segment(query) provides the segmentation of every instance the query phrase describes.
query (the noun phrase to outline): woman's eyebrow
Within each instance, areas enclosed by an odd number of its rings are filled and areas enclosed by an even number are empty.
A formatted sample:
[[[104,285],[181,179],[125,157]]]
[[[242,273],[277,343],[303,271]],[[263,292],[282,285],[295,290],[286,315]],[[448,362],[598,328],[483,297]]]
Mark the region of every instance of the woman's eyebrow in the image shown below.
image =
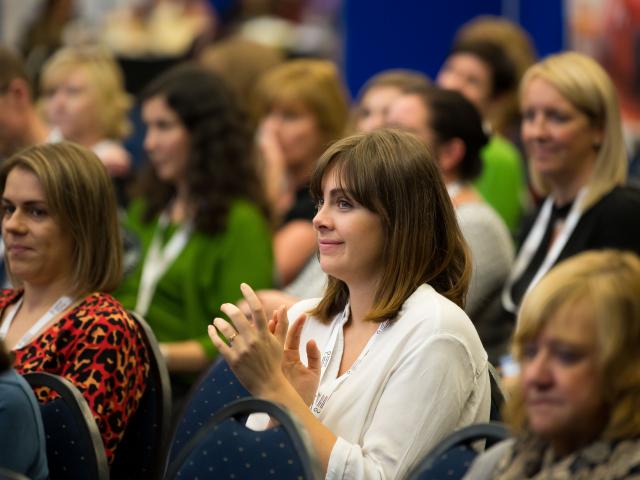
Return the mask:
[[[11,204],[20,203],[25,206],[46,206],[47,202],[44,200],[29,200],[21,202],[16,202],[5,197],[1,197],[1,202],[5,204]]]
[[[330,198],[333,199],[334,199],[339,196],[344,195],[349,196],[348,192],[342,188],[333,188],[329,193]]]

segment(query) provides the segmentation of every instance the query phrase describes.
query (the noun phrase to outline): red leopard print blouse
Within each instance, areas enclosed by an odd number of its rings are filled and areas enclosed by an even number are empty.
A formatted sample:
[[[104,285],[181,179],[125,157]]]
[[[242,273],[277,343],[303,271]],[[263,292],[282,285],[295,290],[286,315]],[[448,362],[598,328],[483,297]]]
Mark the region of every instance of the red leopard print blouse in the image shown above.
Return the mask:
[[[43,371],[62,376],[71,381],[80,391],[89,404],[98,425],[105,447],[108,460],[112,463],[117,446],[124,434],[128,420],[136,410],[145,387],[149,368],[148,356],[144,342],[135,323],[120,304],[110,294],[94,293],[84,298],[80,303],[23,348],[14,351],[15,357],[14,368],[20,373]],[[5,290],[0,293],[0,310],[17,300],[22,292],[18,290]],[[38,389],[37,395],[40,401],[46,401],[51,393],[45,389]]]

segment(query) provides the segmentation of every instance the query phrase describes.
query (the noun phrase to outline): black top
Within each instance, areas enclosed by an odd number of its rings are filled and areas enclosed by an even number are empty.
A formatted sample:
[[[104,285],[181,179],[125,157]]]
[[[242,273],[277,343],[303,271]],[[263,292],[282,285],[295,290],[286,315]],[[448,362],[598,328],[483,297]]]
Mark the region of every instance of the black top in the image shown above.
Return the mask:
[[[558,258],[556,263],[585,250],[611,248],[631,250],[640,254],[640,188],[625,186],[615,188],[604,196],[587,211],[583,214]],[[529,233],[525,232],[525,238]]]
[[[529,264],[522,274],[513,284],[510,292],[514,304],[519,305],[531,282],[542,265],[550,247],[553,232],[558,221],[564,221],[568,215],[572,207],[574,202],[572,201],[562,206],[552,205],[552,207],[549,221],[545,229],[545,233],[539,245]],[[527,228],[527,235],[528,235],[533,224]]]
[[[304,220],[311,221],[314,217],[316,213],[316,208],[309,189],[309,185],[306,185],[296,191],[295,200],[292,206],[285,216],[283,222],[285,224],[294,220]]]
[[[586,211],[582,216],[554,264],[584,251],[609,248],[628,250],[640,254],[640,188],[624,186],[614,188]],[[543,239],[530,264],[523,273],[514,283],[511,292],[514,303],[519,306],[520,302],[530,283],[547,253],[549,246]],[[502,307],[500,315],[495,322],[505,326],[505,330],[510,330],[515,322],[515,315]],[[525,228],[520,246],[523,245],[541,210]],[[549,224],[553,225],[558,218],[552,215]],[[542,258],[537,263],[536,257]],[[547,231],[551,230],[548,224]]]

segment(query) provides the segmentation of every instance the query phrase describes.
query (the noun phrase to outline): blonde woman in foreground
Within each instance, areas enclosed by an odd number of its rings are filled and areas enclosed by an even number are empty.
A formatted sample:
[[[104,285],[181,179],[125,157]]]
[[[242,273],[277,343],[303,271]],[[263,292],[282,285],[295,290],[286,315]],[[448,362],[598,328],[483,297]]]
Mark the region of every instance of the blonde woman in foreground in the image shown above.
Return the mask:
[[[525,297],[519,316],[513,347],[514,354],[521,366],[518,388],[507,409],[507,418],[517,437],[499,444],[478,458],[465,479],[499,479],[596,478],[609,479],[636,478],[640,473],[640,353],[640,261],[634,253],[605,250],[585,252],[559,264]]]

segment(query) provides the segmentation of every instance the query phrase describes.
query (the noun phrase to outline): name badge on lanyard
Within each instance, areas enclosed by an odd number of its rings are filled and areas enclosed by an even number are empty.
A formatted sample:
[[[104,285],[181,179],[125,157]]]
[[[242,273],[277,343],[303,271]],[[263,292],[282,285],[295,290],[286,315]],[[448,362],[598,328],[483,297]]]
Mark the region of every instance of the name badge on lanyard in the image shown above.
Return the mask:
[[[337,343],[339,333],[349,317],[349,304],[347,304],[339,319],[335,322],[327,346],[321,357],[321,371],[319,385],[314,401],[310,408],[312,412],[316,417],[320,415],[326,404],[330,398],[338,389],[358,368],[369,352],[378,340],[381,334],[387,329],[391,322],[387,320],[380,324],[380,325],[352,366],[341,376],[336,379],[323,389],[320,386],[332,357]]]
[[[165,211],[160,216],[148,251],[145,257],[138,293],[135,311],[143,316],[147,313],[156,289],[159,280],[173,263],[186,246],[191,235],[193,227],[191,222],[183,224],[174,234],[164,247],[162,247],[162,238],[169,224],[169,218]]]

